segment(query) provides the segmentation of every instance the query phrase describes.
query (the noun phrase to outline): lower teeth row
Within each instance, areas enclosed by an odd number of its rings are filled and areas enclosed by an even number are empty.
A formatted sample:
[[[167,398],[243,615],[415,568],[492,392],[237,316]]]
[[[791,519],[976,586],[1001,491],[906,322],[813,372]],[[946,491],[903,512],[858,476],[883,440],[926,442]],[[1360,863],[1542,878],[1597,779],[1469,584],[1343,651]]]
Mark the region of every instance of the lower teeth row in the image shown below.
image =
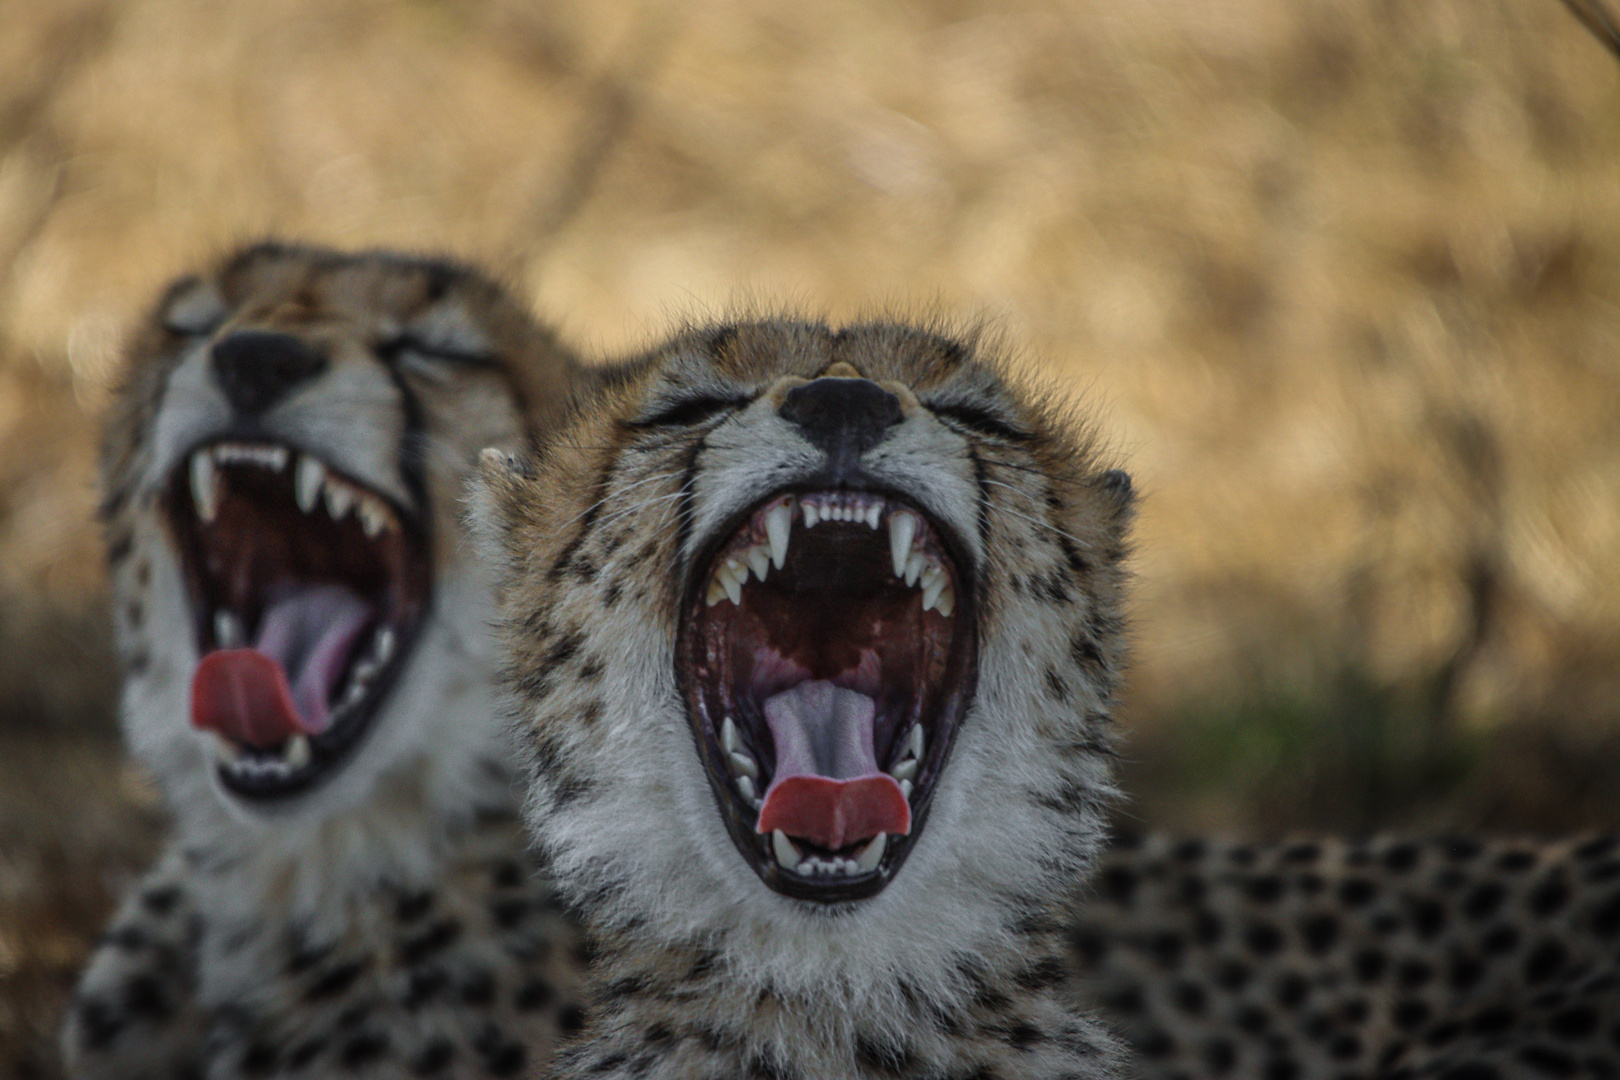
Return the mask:
[[[779,865],[805,876],[825,877],[844,876],[868,873],[876,869],[885,852],[888,834],[880,833],[866,844],[854,857],[803,855],[782,830],[774,830],[771,841],[772,853]]]
[[[279,749],[248,751],[215,731],[212,740],[213,753],[217,762],[236,776],[246,779],[284,779],[308,766],[312,760],[310,736],[300,732],[289,737]],[[384,626],[374,634],[367,654],[353,665],[347,685],[338,701],[332,706],[331,721],[335,723],[363,700],[371,682],[393,656],[397,641],[395,629]],[[221,643],[221,647],[234,647]]]

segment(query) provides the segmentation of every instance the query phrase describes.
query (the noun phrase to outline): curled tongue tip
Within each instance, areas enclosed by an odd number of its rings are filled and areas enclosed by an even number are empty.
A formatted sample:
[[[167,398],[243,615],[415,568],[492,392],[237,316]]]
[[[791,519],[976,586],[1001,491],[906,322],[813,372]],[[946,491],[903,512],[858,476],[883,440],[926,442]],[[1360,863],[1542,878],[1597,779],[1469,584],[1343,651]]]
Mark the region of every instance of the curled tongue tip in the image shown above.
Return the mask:
[[[286,673],[279,662],[254,648],[211,651],[199,664],[193,678],[191,698],[191,722],[196,729],[215,731],[243,745],[259,748],[277,747],[295,733],[318,734],[325,726],[305,719],[296,707]]]
[[[764,709],[774,742],[777,770],[763,801],[755,829],[765,835],[777,830],[832,851],[883,833],[906,834],[910,829],[910,805],[897,780],[877,768],[873,739],[875,704],[869,696],[823,681],[805,682],[765,700]]]

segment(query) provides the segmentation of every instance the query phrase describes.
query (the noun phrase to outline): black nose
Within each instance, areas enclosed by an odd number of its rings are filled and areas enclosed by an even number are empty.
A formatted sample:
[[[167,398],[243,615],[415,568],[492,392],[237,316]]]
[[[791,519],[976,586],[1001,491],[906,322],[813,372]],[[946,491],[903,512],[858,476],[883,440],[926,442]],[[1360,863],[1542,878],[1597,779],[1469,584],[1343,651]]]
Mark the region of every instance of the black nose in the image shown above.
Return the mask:
[[[899,399],[870,380],[850,377],[821,377],[796,387],[788,392],[778,412],[783,418],[797,425],[806,439],[826,451],[835,467],[856,465],[861,454],[880,443],[886,437],[887,429],[901,421],[902,413]]]
[[[257,415],[269,409],[295,387],[321,373],[326,367],[326,359],[296,337],[283,333],[244,331],[231,334],[214,344],[212,352],[215,379],[235,409],[244,415]]]

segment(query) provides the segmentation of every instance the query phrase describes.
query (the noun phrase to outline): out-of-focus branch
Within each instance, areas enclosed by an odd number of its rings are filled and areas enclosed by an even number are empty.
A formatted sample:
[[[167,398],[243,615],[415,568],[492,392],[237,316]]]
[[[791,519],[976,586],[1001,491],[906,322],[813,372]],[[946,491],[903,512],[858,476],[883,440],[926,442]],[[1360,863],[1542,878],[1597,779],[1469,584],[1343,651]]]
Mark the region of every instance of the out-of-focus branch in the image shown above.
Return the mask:
[[[1620,24],[1608,10],[1603,0],[1560,0],[1586,29],[1596,37],[1616,58],[1620,60]]]

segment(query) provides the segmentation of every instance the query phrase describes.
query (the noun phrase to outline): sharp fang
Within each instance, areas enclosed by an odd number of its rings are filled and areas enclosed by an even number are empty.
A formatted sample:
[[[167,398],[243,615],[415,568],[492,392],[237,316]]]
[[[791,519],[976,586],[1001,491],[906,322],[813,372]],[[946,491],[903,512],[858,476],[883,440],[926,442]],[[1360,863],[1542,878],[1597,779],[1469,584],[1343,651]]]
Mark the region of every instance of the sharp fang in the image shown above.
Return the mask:
[[[900,780],[899,785],[904,797],[909,801],[913,787],[912,781],[908,780]]]
[[[782,569],[788,549],[791,530],[792,510],[792,500],[787,500],[772,508],[766,515],[765,524],[770,550],[770,559],[777,569]]]
[[[887,833],[880,833],[871,840],[855,861],[855,873],[867,873],[876,869],[884,854],[886,846]]]
[[[881,507],[873,504],[866,512],[865,519],[868,525],[871,529],[876,530],[880,527],[881,517]]]
[[[720,576],[716,575],[712,580],[705,597],[706,605],[712,607],[727,596],[726,591],[720,580]]]
[[[941,615],[950,617],[954,608],[954,589],[947,585],[936,601],[935,606]]]
[[[928,565],[927,558],[920,553],[912,553],[906,565],[904,577],[905,582],[908,587],[915,587],[921,575]]]
[[[746,557],[750,568],[757,579],[763,582],[766,578],[770,565],[770,557],[764,545],[757,545],[747,550]]]
[[[220,762],[226,764],[234,764],[242,758],[242,750],[236,744],[217,732],[210,732],[213,752],[216,759]]]
[[[736,726],[733,720],[728,716],[723,721],[721,731],[721,738],[722,746],[728,754],[736,753],[742,751],[742,745],[738,736]]]
[[[361,495],[358,501],[358,512],[365,535],[369,538],[375,538],[388,523],[388,512],[385,506],[373,496]]]
[[[326,477],[325,467],[317,460],[308,456],[304,456],[299,459],[295,472],[295,496],[297,504],[301,511],[307,514],[313,511]]]
[[[907,756],[920,760],[923,755],[925,740],[921,726],[918,724],[913,726],[908,734],[906,748]]]
[[[914,780],[919,762],[914,758],[908,758],[893,767],[889,773],[897,780]]]
[[[799,851],[782,830],[774,830],[772,834],[772,849],[777,862],[784,868],[790,870],[796,869],[801,861],[802,857]]]
[[[716,575],[716,579],[720,584],[725,594],[734,605],[740,606],[741,592],[741,586],[734,574],[729,572],[729,568],[723,567]]]
[[[729,755],[733,773],[746,776],[751,779],[757,779],[758,775],[757,765],[752,758],[745,754],[737,751],[732,751]]]
[[[241,620],[235,613],[221,608],[214,615],[215,646],[220,649],[235,649],[241,647],[245,638],[245,631]]]
[[[904,577],[911,554],[911,549],[918,522],[915,516],[905,511],[895,511],[889,518],[889,534],[893,569],[896,577]]]
[[[948,576],[941,572],[925,586],[923,597],[922,610],[926,612],[932,608],[949,583]]]
[[[311,749],[309,737],[302,733],[295,733],[288,741],[284,750],[283,755],[286,762],[292,769],[302,769],[311,762]]]
[[[757,801],[757,793],[752,779],[745,775],[736,778],[735,782],[738,789],[746,801],[752,804]]]
[[[325,500],[328,513],[334,521],[340,521],[354,505],[357,494],[346,484],[328,479],[325,485]]]
[[[803,503],[802,506],[804,519],[806,528],[813,528],[820,522],[821,516],[815,506],[809,503]]]
[[[198,518],[205,522],[213,521],[217,513],[219,498],[219,480],[211,454],[205,450],[193,454],[190,461],[190,478],[194,504]]]

